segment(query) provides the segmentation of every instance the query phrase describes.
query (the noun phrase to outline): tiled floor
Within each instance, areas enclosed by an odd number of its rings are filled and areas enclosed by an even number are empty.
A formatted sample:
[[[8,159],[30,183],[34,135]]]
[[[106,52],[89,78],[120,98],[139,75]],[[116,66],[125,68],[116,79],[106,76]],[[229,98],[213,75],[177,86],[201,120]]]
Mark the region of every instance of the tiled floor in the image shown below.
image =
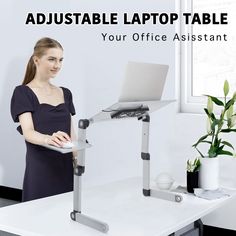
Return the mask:
[[[11,200],[0,198],[0,207],[3,207],[15,204],[19,203],[18,202]],[[11,234],[6,232],[0,231],[0,236],[17,236],[19,235]]]

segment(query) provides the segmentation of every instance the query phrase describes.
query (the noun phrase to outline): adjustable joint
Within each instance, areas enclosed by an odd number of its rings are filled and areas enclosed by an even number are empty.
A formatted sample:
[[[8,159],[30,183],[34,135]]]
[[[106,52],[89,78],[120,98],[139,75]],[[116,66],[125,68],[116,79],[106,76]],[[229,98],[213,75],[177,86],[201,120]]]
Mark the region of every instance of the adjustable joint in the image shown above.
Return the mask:
[[[142,160],[150,160],[150,154],[148,153],[143,153],[142,151],[141,156]]]
[[[142,116],[142,121],[145,122],[150,122],[150,118],[149,114],[146,114]]]
[[[78,123],[78,127],[81,129],[85,129],[89,126],[90,122],[88,119],[80,119]]]
[[[146,196],[150,196],[151,194],[151,190],[149,189],[150,190],[144,189],[143,190],[143,195]]]
[[[73,221],[76,221],[76,214],[80,213],[81,215],[81,212],[74,210],[74,211],[70,213],[70,216]]]
[[[82,176],[82,175],[85,171],[85,167],[83,166],[76,166],[74,170],[74,174],[78,176]]]

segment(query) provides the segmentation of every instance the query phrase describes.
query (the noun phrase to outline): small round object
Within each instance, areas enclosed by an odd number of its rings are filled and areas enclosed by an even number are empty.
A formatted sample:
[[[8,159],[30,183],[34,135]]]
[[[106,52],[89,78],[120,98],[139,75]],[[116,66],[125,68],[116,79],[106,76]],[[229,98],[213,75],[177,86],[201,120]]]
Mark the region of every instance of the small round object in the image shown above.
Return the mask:
[[[158,175],[155,180],[157,187],[162,190],[166,190],[170,189],[173,184],[174,181],[172,177],[167,173],[162,173]]]
[[[175,201],[177,202],[181,202],[182,200],[182,196],[178,195],[175,195]]]
[[[63,143],[62,148],[67,149],[73,148],[74,146],[75,145],[71,142],[67,141],[68,142]]]

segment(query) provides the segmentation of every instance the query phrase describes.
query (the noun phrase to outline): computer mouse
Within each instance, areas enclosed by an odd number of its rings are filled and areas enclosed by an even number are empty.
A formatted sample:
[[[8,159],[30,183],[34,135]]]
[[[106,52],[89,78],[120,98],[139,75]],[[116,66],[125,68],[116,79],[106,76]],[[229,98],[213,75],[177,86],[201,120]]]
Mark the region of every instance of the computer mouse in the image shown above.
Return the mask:
[[[68,141],[64,143],[63,142],[62,148],[69,149],[69,148],[73,148],[74,146],[74,144],[72,142]]]

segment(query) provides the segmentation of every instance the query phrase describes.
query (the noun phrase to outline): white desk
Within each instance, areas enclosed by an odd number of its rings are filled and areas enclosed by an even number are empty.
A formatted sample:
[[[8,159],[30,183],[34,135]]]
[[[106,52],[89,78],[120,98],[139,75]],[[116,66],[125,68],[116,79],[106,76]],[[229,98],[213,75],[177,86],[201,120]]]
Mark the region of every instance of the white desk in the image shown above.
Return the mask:
[[[71,192],[28,202],[1,208],[0,211],[0,230],[24,236],[76,236],[80,235],[87,236],[122,236],[128,236],[132,235],[139,236],[166,236],[182,228],[204,216],[221,206],[231,198],[229,197],[211,201],[197,198],[190,195],[184,195],[184,199],[181,203],[171,202],[149,197],[142,196],[142,178],[134,178],[84,190],[82,195],[83,201],[82,213],[101,220],[109,224],[110,229],[106,235],[93,229],[80,224],[71,220],[69,215],[72,210],[73,198]]]

